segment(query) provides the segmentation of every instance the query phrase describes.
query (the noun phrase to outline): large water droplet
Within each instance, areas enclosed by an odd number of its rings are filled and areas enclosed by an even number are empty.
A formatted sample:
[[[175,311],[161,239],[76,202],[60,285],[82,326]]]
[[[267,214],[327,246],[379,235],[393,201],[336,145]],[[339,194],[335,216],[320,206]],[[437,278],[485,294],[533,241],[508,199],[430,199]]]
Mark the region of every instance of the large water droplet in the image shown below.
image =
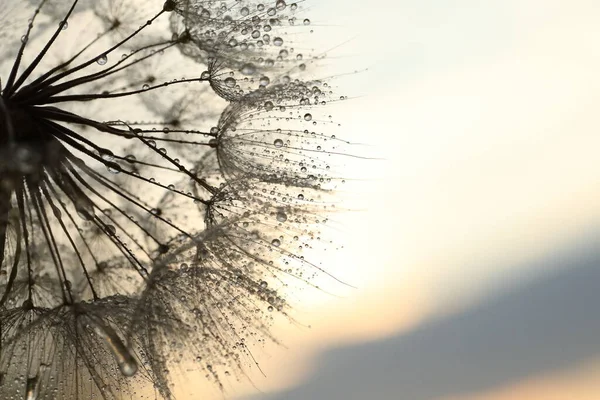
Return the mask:
[[[108,162],[106,165],[107,170],[111,173],[114,174],[118,174],[122,172],[122,168],[121,167],[118,163],[114,162]]]
[[[279,239],[273,239],[271,242],[271,244],[275,247],[279,247],[281,243]]]
[[[107,62],[107,56],[104,54],[100,56],[96,59],[96,62],[100,65],[105,65]]]
[[[283,40],[281,37],[276,37],[275,39],[274,37],[273,44],[276,46],[282,46],[284,41]]]
[[[307,121],[311,121],[312,119],[312,115],[310,113],[306,113],[304,116],[304,120]]]
[[[276,217],[277,221],[282,222],[286,222],[287,220],[287,216],[285,212],[280,210],[280,211],[277,212]]]
[[[274,142],[274,146],[278,148],[281,148],[282,147],[284,143],[283,144],[283,140],[279,139],[276,139]]]
[[[25,399],[28,400],[37,400],[38,398],[40,386],[40,380],[38,376],[34,376],[36,377],[29,378],[27,379],[26,386],[26,395]]]
[[[256,67],[254,64],[250,63],[247,63],[243,65],[240,70],[242,74],[247,75],[252,75],[256,73]]]
[[[224,80],[224,84],[228,87],[231,88],[235,87],[236,83],[236,80],[234,78],[230,77],[229,77]]]
[[[264,76],[262,77],[261,77],[259,81],[259,85],[264,87],[270,84],[270,80],[269,77]]]
[[[122,374],[128,377],[135,375],[138,369],[137,363],[133,355],[117,334],[111,327],[106,325],[100,318],[88,314],[87,317],[96,333],[105,343],[113,355]]]
[[[240,14],[243,16],[247,16],[249,15],[249,11],[248,7],[244,7],[240,9]]]
[[[278,10],[282,10],[286,8],[286,2],[283,0],[278,0],[276,3],[276,7]]]

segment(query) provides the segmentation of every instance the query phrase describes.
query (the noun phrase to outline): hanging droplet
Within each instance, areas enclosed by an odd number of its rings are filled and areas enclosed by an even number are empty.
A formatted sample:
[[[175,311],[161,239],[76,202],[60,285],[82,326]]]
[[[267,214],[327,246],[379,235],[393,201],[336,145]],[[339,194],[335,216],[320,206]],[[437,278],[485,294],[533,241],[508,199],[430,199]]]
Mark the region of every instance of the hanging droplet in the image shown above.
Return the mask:
[[[85,201],[75,202],[75,206],[77,214],[83,219],[88,221],[92,221],[93,220],[95,216],[94,212],[93,205]]]
[[[118,163],[114,162],[107,162],[106,165],[107,170],[111,173],[114,174],[118,174],[122,172],[122,168],[121,167]]]
[[[96,59],[97,64],[101,65],[105,65],[107,62],[107,56],[104,54],[100,56]]]
[[[68,29],[68,23],[67,21],[63,21],[62,23],[61,21],[61,28],[63,31],[67,29]]]
[[[117,334],[111,327],[106,325],[100,318],[87,314],[88,319],[97,335],[103,340],[113,355],[122,374],[128,377],[135,375],[138,369],[137,363],[133,355]]]
[[[116,228],[112,225],[106,225],[105,227],[106,233],[110,236],[115,236],[116,234]]]
[[[304,116],[304,120],[307,121],[311,121],[312,119],[312,115],[310,113],[306,113]]]
[[[143,84],[142,89],[144,90],[148,90],[150,87],[150,85],[148,84]]]
[[[283,140],[279,139],[276,139],[274,142],[274,146],[278,148],[284,147],[283,146]]]
[[[279,239],[273,239],[271,242],[271,244],[275,247],[279,247],[281,243]]]
[[[29,378],[27,379],[26,386],[26,400],[37,400],[38,398],[40,386],[40,381],[38,376],[34,376],[36,377]]]

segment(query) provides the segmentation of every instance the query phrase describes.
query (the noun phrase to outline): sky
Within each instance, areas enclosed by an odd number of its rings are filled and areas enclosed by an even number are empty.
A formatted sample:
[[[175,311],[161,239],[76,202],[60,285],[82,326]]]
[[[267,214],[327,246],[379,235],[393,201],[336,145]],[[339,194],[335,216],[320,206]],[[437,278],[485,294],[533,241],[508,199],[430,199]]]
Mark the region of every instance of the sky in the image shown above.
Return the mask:
[[[346,189],[354,211],[340,217],[340,236],[346,243],[346,251],[332,258],[332,270],[357,288],[342,291],[342,295],[305,298],[295,316],[300,324],[278,323],[274,330],[284,345],[268,347],[257,355],[262,372],[249,371],[252,382],[231,382],[224,393],[213,397],[246,400],[341,399],[474,400],[600,399],[600,324],[594,306],[599,300],[600,167],[597,162],[600,118],[596,110],[600,99],[600,31],[597,27],[600,5],[596,1],[520,0],[394,1],[364,2],[324,0],[311,6],[311,25],[323,46],[329,46],[331,74],[349,73],[334,80],[349,97],[336,114],[358,154],[378,158],[351,163]]]

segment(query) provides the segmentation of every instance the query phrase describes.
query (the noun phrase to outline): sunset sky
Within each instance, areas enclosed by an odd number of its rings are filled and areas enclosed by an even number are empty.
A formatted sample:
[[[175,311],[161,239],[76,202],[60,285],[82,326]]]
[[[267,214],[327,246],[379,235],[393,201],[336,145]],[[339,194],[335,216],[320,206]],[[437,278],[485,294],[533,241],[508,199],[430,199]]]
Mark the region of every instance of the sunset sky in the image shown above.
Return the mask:
[[[294,317],[309,328],[281,322],[275,329],[285,346],[267,348],[257,356],[266,379],[256,370],[249,372],[254,384],[231,382],[225,396],[241,399],[278,399],[534,400],[600,399],[600,320],[595,306],[600,303],[600,241],[600,168],[597,155],[600,147],[600,55],[599,2],[590,0],[406,1],[355,2],[326,0],[314,4],[310,13],[315,36],[332,46],[343,44],[330,52],[332,74],[360,71],[335,80],[350,98],[337,114],[351,141],[358,142],[356,152],[381,159],[351,163],[347,187],[356,210],[340,218],[347,251],[331,257],[333,271],[358,289],[340,289],[341,297],[308,297]]]

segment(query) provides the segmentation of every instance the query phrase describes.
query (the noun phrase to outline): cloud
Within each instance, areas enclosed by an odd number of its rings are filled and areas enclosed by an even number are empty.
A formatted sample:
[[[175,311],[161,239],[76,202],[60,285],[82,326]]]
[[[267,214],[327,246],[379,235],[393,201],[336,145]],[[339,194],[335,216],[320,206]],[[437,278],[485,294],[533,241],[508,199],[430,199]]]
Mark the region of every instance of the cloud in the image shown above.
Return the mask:
[[[500,387],[522,379],[565,369],[596,357],[600,348],[600,320],[597,316],[597,306],[600,302],[600,254],[597,242],[588,247],[578,248],[560,256],[547,257],[538,261],[539,268],[547,267],[552,273],[488,299],[460,313],[429,322],[407,333],[379,341],[330,350],[321,357],[312,376],[302,385],[264,398],[271,400],[321,399],[370,400],[404,399],[409,400],[432,400],[447,396],[459,396]]]

